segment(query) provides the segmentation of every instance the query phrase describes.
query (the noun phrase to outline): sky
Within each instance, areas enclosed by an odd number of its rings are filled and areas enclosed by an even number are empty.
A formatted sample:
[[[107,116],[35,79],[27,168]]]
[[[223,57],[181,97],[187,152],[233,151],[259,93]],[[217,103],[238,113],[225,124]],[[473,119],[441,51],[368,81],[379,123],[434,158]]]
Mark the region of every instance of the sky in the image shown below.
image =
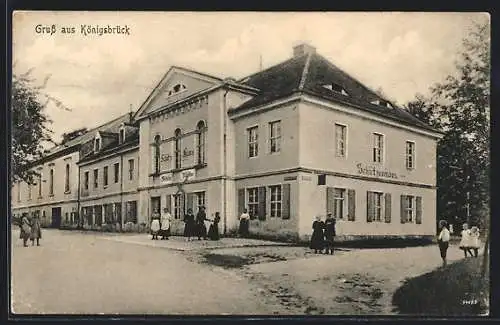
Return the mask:
[[[50,101],[45,110],[52,120],[53,139],[60,142],[62,133],[83,127],[92,128],[132,110],[136,111],[172,64],[221,77],[242,78],[259,70],[261,59],[263,69],[291,58],[293,45],[305,42],[315,47],[318,53],[372,89],[381,89],[388,98],[401,105],[414,98],[416,93],[427,94],[429,87],[455,72],[454,64],[461,47],[461,42],[475,22],[489,21],[489,15],[482,13],[421,13],[287,12],[278,13],[248,12],[65,12],[15,12],[13,19],[13,73],[20,74],[32,69],[30,75],[35,85],[41,85],[48,77],[43,92],[63,103],[70,111],[62,109]],[[84,35],[81,26],[127,26],[130,34]],[[53,34],[40,32],[39,26],[53,26],[57,31]],[[75,34],[61,34],[62,27],[75,27]]]

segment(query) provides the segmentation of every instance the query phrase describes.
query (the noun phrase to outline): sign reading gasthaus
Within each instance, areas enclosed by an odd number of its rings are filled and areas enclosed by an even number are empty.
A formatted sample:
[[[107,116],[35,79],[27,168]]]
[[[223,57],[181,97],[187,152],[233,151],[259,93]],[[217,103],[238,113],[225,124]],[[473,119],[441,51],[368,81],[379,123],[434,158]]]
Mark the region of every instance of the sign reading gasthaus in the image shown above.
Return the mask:
[[[380,170],[378,169],[374,166],[366,166],[359,162],[356,166],[359,174],[370,176],[381,177],[392,178],[397,179],[398,177],[396,173],[386,170]]]

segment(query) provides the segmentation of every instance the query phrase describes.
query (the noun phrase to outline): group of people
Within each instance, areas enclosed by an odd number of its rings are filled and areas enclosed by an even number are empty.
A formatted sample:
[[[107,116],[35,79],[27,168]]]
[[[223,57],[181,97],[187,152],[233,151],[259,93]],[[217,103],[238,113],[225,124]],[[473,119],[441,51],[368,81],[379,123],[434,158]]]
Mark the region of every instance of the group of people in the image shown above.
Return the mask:
[[[316,254],[319,253],[324,252],[324,254],[334,254],[334,239],[336,235],[336,219],[329,212],[324,222],[321,217],[317,216],[312,226],[313,232],[311,238],[310,244],[310,248],[313,249]]]
[[[459,249],[463,250],[465,259],[469,253],[471,257],[477,257],[480,246],[481,245],[479,228],[476,226],[474,226],[469,229],[469,225],[465,222],[462,227],[461,235],[461,239],[459,245]],[[441,257],[443,261],[443,266],[447,266],[447,251],[449,247],[450,237],[450,232],[448,223],[444,220],[440,220],[439,225],[440,231],[438,237],[438,244],[440,251]]]
[[[23,241],[23,246],[28,247],[27,240],[31,240],[33,247],[36,239],[37,246],[40,246],[41,233],[41,229],[40,218],[36,215],[30,218],[24,215],[21,219],[20,226],[20,237]]]
[[[183,220],[185,224],[184,229],[184,235],[187,239],[187,241],[191,241],[195,236],[199,240],[203,239],[218,240],[220,239],[219,231],[220,213],[216,212],[213,219],[208,219],[206,216],[205,207],[201,206],[196,216],[193,213],[192,209],[188,209],[186,214]],[[152,240],[158,240],[158,235],[163,239],[168,240],[171,233],[171,226],[172,216],[166,207],[163,214],[161,216],[156,210],[153,214],[150,228],[152,237]],[[208,231],[205,222],[211,222]]]

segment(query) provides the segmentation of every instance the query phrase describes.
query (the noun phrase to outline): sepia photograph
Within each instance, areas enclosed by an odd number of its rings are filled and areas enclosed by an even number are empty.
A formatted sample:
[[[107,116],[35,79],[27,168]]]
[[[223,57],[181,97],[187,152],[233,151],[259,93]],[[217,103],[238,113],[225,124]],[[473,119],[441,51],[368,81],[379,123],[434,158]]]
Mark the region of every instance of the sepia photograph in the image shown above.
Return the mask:
[[[490,315],[490,14],[482,12],[300,12],[14,11],[12,17],[12,71],[10,105],[10,215],[9,230],[10,318],[43,315],[180,316],[375,316],[482,317]]]

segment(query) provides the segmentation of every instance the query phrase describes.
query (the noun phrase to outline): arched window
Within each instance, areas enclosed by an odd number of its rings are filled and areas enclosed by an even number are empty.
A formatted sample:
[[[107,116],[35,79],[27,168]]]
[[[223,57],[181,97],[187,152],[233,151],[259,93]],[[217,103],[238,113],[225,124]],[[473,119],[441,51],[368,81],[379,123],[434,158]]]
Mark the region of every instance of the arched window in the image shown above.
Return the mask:
[[[175,168],[181,168],[181,131],[179,128],[175,130]]]
[[[156,135],[154,139],[154,173],[157,174],[160,172],[160,135]]]
[[[197,125],[197,151],[198,155],[197,156],[197,163],[201,165],[205,163],[205,152],[206,132],[206,127],[204,121],[199,121]]]

